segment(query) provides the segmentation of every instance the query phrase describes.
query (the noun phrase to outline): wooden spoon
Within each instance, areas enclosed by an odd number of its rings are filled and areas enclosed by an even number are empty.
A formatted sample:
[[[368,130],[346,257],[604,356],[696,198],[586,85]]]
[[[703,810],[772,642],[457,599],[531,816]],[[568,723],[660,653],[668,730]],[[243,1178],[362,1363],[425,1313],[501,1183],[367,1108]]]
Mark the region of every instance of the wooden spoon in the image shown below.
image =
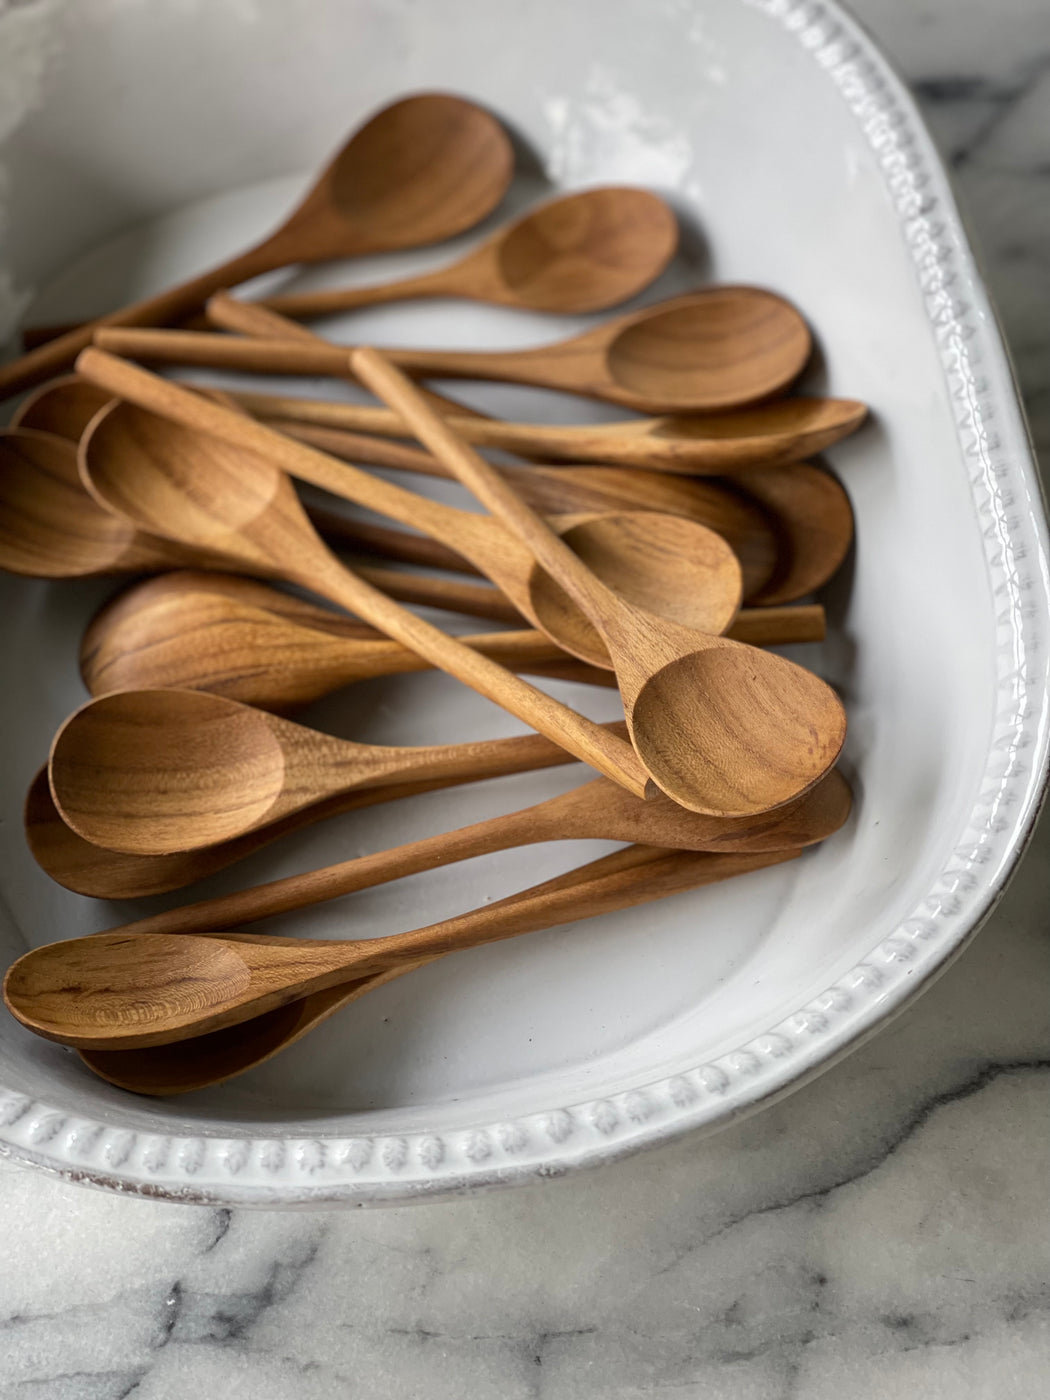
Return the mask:
[[[397,349],[383,351],[396,365],[416,375],[515,382],[582,394],[643,412],[708,412],[738,407],[783,391],[802,371],[812,349],[808,329],[796,310],[782,299],[755,287],[708,288],[619,316],[566,341],[522,351],[491,352]],[[101,328],[95,343],[110,351],[153,360],[285,374],[345,375],[347,348],[319,340],[293,348],[291,341],[261,339],[253,349],[193,331],[151,331]]]
[[[229,841],[193,852],[148,856],[111,852],[90,843],[67,826],[53,802],[46,767],[39,771],[30,786],[24,809],[25,833],[30,850],[40,867],[59,884],[78,893],[104,899],[139,898],[181,888],[247,857],[272,841],[328,817],[461,784],[571,762],[571,755],[541,736],[532,734],[478,742],[478,756],[485,768],[468,775],[447,774],[427,780],[350,791]],[[623,733],[626,727],[620,722],[608,726],[613,732]]]
[[[0,568],[18,575],[49,578],[85,577],[187,565],[206,565],[214,560],[205,550],[172,545],[159,537],[149,536],[100,506],[85,490],[78,475],[76,445],[53,434],[20,428],[0,431]]]
[[[513,171],[513,150],[498,121],[473,103],[448,94],[425,93],[402,99],[380,110],[350,137],[285,223],[252,249],[178,287],[105,316],[41,346],[0,369],[0,400],[65,369],[91,340],[94,327],[109,324],[163,324],[199,306],[217,288],[238,284],[275,268],[436,243],[472,227],[493,210],[505,193]]]
[[[755,855],[689,854],[681,861],[663,851],[650,867],[651,847],[632,857],[621,851],[596,864],[586,882],[558,880],[411,933],[354,942],[285,939],[251,934],[153,935],[142,938],[116,930],[43,946],[24,955],[8,969],[3,988],[6,1004],[21,1023],[46,1038],[93,1051],[129,1050],[169,1044],[238,1024],[296,1001],[434,957],[647,901],[707,882],[795,858],[797,851]]]
[[[859,401],[798,396],[755,407],[719,414],[638,419],[591,425],[522,424],[469,416],[449,418],[450,425],[469,443],[551,460],[622,465],[686,475],[723,475],[755,466],[774,466],[799,461],[824,450],[856,430],[867,416],[867,407]],[[230,397],[259,419],[286,419],[397,438],[409,433],[398,413],[365,405],[236,391]],[[203,335],[211,359],[226,356],[240,360],[246,346],[265,346],[267,342]],[[119,332],[124,335],[177,336],[182,332]],[[234,349],[214,349],[225,342]],[[180,352],[173,357],[180,362],[186,357]]]
[[[76,446],[66,439],[29,429],[0,431],[0,569],[23,576],[51,579],[85,578],[190,566],[213,566],[229,563],[208,552],[145,533],[101,506],[85,489],[78,472]],[[522,625],[521,616],[504,596],[494,589],[360,565],[359,574],[391,597]],[[340,539],[360,540],[361,531],[330,512],[320,512],[325,533]],[[249,562],[239,561],[242,568],[252,568]]]
[[[781,658],[656,616],[609,589],[521,499],[493,467],[472,450],[420,395],[409,380],[377,351],[363,348],[352,355],[352,370],[408,422],[419,439],[491,510],[519,535],[550,578],[567,591],[599,632],[612,658],[634,747],[657,785],[684,807],[714,815],[739,816],[777,807],[810,788],[834,764],[845,737],[845,716],[839,699],[821,679]]]
[[[634,797],[602,777],[532,806],[388,850],[152,915],[121,927],[120,933],[157,934],[214,932],[312,906],[340,896],[445,865],[522,846],[562,840],[643,841],[669,849],[707,850],[743,853],[771,853],[798,849],[822,841],[843,825],[851,809],[851,793],[845,780],[834,769],[809,793],[784,811],[733,822],[686,812],[663,795],[649,801]]]
[[[490,517],[437,503],[352,466],[331,460],[304,445],[274,435],[281,464],[303,478],[453,546],[499,587],[534,628],[539,628],[561,648],[589,664],[609,667],[605,646],[585,617],[565,595],[552,592],[550,581],[510,530]],[[731,621],[740,603],[742,587],[740,567],[727,543],[712,531],[686,518],[647,511],[622,511],[614,514],[558,516],[554,526],[611,586],[657,612],[719,632]],[[205,433],[188,426],[168,424],[128,401],[101,410],[81,442],[82,467],[94,481],[143,470],[146,455],[155,470],[185,474],[188,460],[217,473],[231,454]],[[101,503],[128,514],[102,487],[95,492]],[[232,413],[228,421],[240,423],[247,433],[260,427]],[[188,394],[186,398],[210,413],[223,411]]]
[[[476,743],[403,747],[359,744],[329,736],[227,698],[199,691],[157,689],[111,693],[87,702],[60,727],[52,745],[48,769],[52,795],[64,822],[88,841],[114,851],[148,855],[195,850],[232,839],[351,790],[439,777],[468,778],[489,773],[490,752]]]
[[[117,690],[167,688],[204,690],[262,708],[283,713],[360,680],[427,669],[429,663],[370,627],[246,578],[182,570],[135,584],[104,606],[85,631],[80,654],[81,675],[93,697]],[[584,683],[615,686],[613,674],[569,658],[540,633],[532,630],[466,636],[461,640],[515,670]],[[823,634],[823,610],[817,606],[742,613],[728,633],[749,640],[764,631],[764,643],[820,639]]]
[[[9,424],[13,428],[33,429],[52,433],[76,444],[92,418],[113,396],[75,374],[66,374],[44,382],[20,403]]]
[[[596,466],[500,466],[500,470],[528,503],[545,515],[604,513],[644,509],[683,516],[714,530],[727,541],[740,562],[745,599],[761,592],[780,568],[780,545],[774,523],[768,513],[746,497],[719,483],[624,468]],[[387,439],[285,420],[270,420],[281,431],[345,461],[404,470],[425,476],[449,478],[449,471],[428,452]]]
[[[806,596],[824,585],[839,570],[853,540],[853,516],[849,498],[840,483],[829,472],[811,463],[795,463],[773,469],[755,468],[735,474],[732,483],[767,510],[776,521],[782,540],[779,566],[767,582],[754,591],[753,601],[773,605]]]
[[[323,546],[298,502],[288,478],[272,462],[293,447],[304,468],[323,481],[344,468],[300,444],[294,444],[237,413],[91,349],[82,353],[77,366],[90,369],[89,379],[105,375],[160,405],[165,413],[190,424],[190,444],[199,451],[195,457],[171,448],[182,430],[143,414],[142,437],[130,437],[123,452],[92,453],[100,426],[115,422],[115,414],[103,411],[80,444],[81,468],[86,486],[112,510],[134,523],[191,544],[202,540],[225,556],[227,566],[277,574],[349,609],[503,707],[604,773],[642,792],[645,775],[630,746],[394,602],[340,564]],[[226,443],[191,430],[197,426],[226,435]]]
[[[116,690],[168,688],[203,690],[265,709],[286,712],[360,680],[429,669],[429,662],[372,628],[252,582],[230,576],[182,573],[149,580],[127,591],[107,605],[88,627],[81,648],[81,672],[90,695],[97,696]],[[569,658],[553,643],[535,629],[461,637],[462,642],[516,671],[544,674],[614,686],[612,674]]]
[[[578,314],[605,310],[638,294],[663,271],[677,247],[677,219],[664,201],[649,191],[628,187],[601,187],[564,194],[529,210],[497,230],[463,258],[429,273],[384,284],[277,295],[255,303],[295,318],[308,318],[415,298],[453,297],[537,311]],[[22,332],[26,343],[43,343],[73,327],[33,327]]]
[[[416,375],[514,382],[570,391],[646,412],[718,410],[769,397],[783,390],[801,374],[812,348],[808,328],[796,309],[779,297],[756,287],[709,287],[618,316],[568,340],[531,349],[510,352],[384,349],[384,354],[401,368]],[[316,373],[345,373],[344,348],[311,335],[310,344],[328,347],[302,363]],[[270,334],[288,336],[281,317]],[[223,320],[215,316],[214,298],[208,307],[209,319]]]
[[[526,469],[507,467],[500,468],[527,502],[545,513],[643,508],[687,516],[716,531],[731,545],[741,564],[745,596],[763,587],[780,564],[780,545],[769,517],[745,497],[719,484],[685,480],[622,467],[546,467],[533,465]],[[414,446],[377,437],[293,422],[281,422],[281,430],[345,460],[446,477],[449,470],[430,454]],[[222,292],[208,299],[207,316],[218,327],[251,337],[295,339],[311,344],[325,344],[311,331],[259,304],[247,303]],[[435,405],[442,413],[462,415],[464,406],[435,397]],[[431,559],[424,561],[448,567],[448,561]],[[485,417],[473,409],[465,411],[472,417]]]
[[[441,956],[435,954],[318,992],[231,1027],[163,1046],[125,1050],[81,1050],[81,1059],[96,1075],[132,1092],[155,1095],[182,1093],[221,1083],[265,1061],[296,1042],[334,1014],[376,988]],[[526,918],[531,908],[546,922],[552,918],[568,920],[633,906],[794,858],[795,852],[764,856],[673,852],[645,846],[630,846],[488,907],[491,918]],[[530,931],[532,925],[519,927],[518,932]]]

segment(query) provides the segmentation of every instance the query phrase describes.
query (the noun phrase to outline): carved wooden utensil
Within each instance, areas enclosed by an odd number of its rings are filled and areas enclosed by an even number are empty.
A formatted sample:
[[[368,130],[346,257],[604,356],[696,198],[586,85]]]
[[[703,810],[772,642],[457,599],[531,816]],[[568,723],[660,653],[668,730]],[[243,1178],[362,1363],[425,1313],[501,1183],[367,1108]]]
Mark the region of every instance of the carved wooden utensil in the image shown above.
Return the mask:
[[[770,466],[799,461],[819,453],[858,429],[868,413],[865,404],[852,400],[797,396],[750,408],[715,414],[634,419],[597,425],[524,424],[464,415],[448,421],[469,444],[497,448],[549,460],[621,465],[687,475],[724,475],[755,466]],[[286,419],[396,438],[409,435],[402,417],[388,409],[287,396],[237,391],[231,396],[250,413],[262,419]],[[247,345],[266,345],[258,340],[220,351],[214,344],[223,338],[199,334],[209,360],[224,355],[241,360]],[[126,333],[164,339],[191,333],[162,331]],[[189,357],[181,352],[174,356],[180,362]]]
[[[753,286],[708,287],[614,317],[570,339],[525,350],[480,352],[384,348],[384,354],[405,371],[420,376],[514,382],[582,394],[643,412],[713,411],[746,404],[780,393],[799,376],[812,350],[808,328],[794,306],[774,294]],[[314,373],[345,374],[345,348],[314,338],[315,350],[298,358],[302,368]],[[283,370],[294,362],[285,354]]]
[[[167,687],[204,690],[266,709],[285,712],[360,680],[428,669],[428,662],[368,626],[252,580],[217,573],[180,571],[138,582],[105,605],[88,626],[81,645],[80,670],[89,693],[95,697],[115,690]],[[467,636],[460,639],[518,672],[615,687],[613,674],[570,658],[539,632],[528,630]],[[753,643],[820,640],[824,634],[823,609],[813,606],[742,612],[726,634]]]
[[[528,350],[497,352],[391,349],[384,352],[398,366],[414,375],[521,383],[581,394],[642,412],[713,412],[755,402],[785,390],[802,372],[812,347],[808,329],[798,312],[782,298],[753,287],[719,287],[705,289],[618,316],[571,339]],[[193,331],[152,331],[102,328],[95,342],[109,351],[153,360],[285,374],[345,374],[347,348],[319,340],[295,348],[290,340],[262,340],[253,348]]]
[[[100,505],[85,489],[78,470],[76,443],[51,433],[20,429],[0,431],[0,569],[23,576],[53,579],[83,578],[147,572],[183,567],[229,565],[229,559],[143,531]],[[504,621],[522,623],[521,615],[498,591],[455,581],[360,565],[359,575],[393,598]],[[360,529],[329,512],[320,512],[324,534],[367,544]],[[238,560],[238,567],[252,569],[252,561]]]
[[[377,351],[363,348],[352,354],[353,372],[410,424],[417,437],[491,510],[516,532],[548,574],[571,595],[602,637],[613,662],[634,747],[657,785],[686,808],[723,816],[741,816],[782,805],[813,785],[834,764],[845,736],[845,715],[838,697],[822,680],[784,659],[655,615],[609,589],[520,498],[498,471],[471,449],[422,397],[414,385]]]
[[[380,110],[351,136],[284,224],[253,248],[175,288],[77,328],[0,368],[0,400],[67,368],[91,339],[95,326],[121,324],[153,325],[170,321],[202,304],[212,292],[280,267],[436,243],[472,227],[494,209],[506,191],[513,171],[513,150],[499,122],[475,104],[452,95],[431,93],[407,97]]]
[[[196,394],[91,349],[82,353],[77,367],[95,382],[106,377],[147,394],[172,420],[189,422],[194,442],[211,450],[192,459],[170,447],[179,430],[156,418],[149,439],[132,438],[125,453],[109,452],[103,461],[91,460],[92,430],[81,445],[81,468],[87,487],[111,509],[141,528],[194,544],[202,540],[225,555],[228,565],[281,576],[348,609],[512,713],[606,775],[641,794],[648,779],[631,746],[397,604],[339,563],[315,534],[288,479],[273,462],[291,448],[324,478],[340,465]],[[212,427],[227,440],[204,436]],[[112,381],[104,386],[122,392]]]
[[[617,511],[640,508],[685,516],[723,535],[740,561],[745,596],[764,586],[780,566],[781,547],[769,516],[738,493],[719,484],[688,480],[625,468],[531,466],[527,468],[500,467],[531,506],[546,514]],[[430,454],[414,446],[377,437],[286,421],[280,429],[344,460],[448,477],[448,469]],[[309,344],[326,344],[311,331],[264,307],[242,301],[223,292],[211,298],[206,306],[209,320],[222,328],[253,337],[297,339]],[[445,400],[448,414],[464,412],[462,406]],[[417,562],[442,564],[432,557]],[[476,410],[467,410],[470,417],[482,417]]]
[[[52,746],[48,767],[52,796],[65,822],[88,841],[114,851],[150,855],[195,850],[235,838],[354,789],[441,778],[470,780],[491,775],[491,754],[482,741],[454,745],[380,746],[338,739],[224,697],[199,691],[157,689],[111,693],[87,702],[60,727]]]
[[[429,537],[450,543],[505,592],[521,614],[569,653],[591,664],[609,666],[604,644],[580,609],[551,581],[510,529],[489,517],[437,503],[274,432],[260,424],[103,353],[91,349],[81,359],[121,385],[128,402],[116,403],[96,417],[81,442],[81,467],[96,484],[95,493],[104,506],[129,515],[99,483],[145,471],[147,457],[153,470],[186,477],[190,460],[216,481],[220,458],[231,458],[216,439],[260,452],[301,479],[425,532]],[[605,581],[652,611],[721,632],[739,607],[742,587],[739,564],[726,542],[715,533],[683,517],[645,510],[558,518],[556,526]],[[179,419],[172,427],[151,414]],[[221,515],[224,504],[217,493],[213,507]],[[257,458],[251,456],[240,470],[249,472]]]
[[[411,299],[434,297],[452,297],[536,311],[579,314],[604,310],[638,294],[663,271],[674,252],[678,236],[677,219],[664,201],[649,191],[628,187],[599,187],[565,194],[532,208],[489,235],[481,244],[453,263],[424,274],[382,284],[276,295],[255,303],[294,318],[308,318]],[[33,327],[23,333],[27,343],[42,343],[74,327]]]
[[[23,956],[8,969],[3,988],[6,1004],[20,1022],[46,1038],[92,1051],[130,1050],[179,1042],[247,1021],[293,1002],[438,956],[639,903],[796,857],[797,851],[761,854],[689,853],[680,860],[664,852],[649,866],[652,848],[644,847],[641,862],[620,851],[596,864],[585,883],[558,880],[411,933],[355,942],[287,939],[247,934],[154,934],[143,936],[116,931],[46,945]],[[610,868],[616,872],[610,880],[602,878]]]
[[[78,893],[104,899],[138,898],[178,889],[237,862],[279,838],[329,817],[490,777],[498,777],[572,762],[571,756],[543,736],[532,734],[478,742],[478,754],[486,769],[462,774],[448,773],[430,779],[348,791],[315,806],[299,810],[280,821],[253,829],[240,837],[201,850],[151,856],[112,852],[90,843],[65,824],[53,801],[46,766],[35,775],[25,802],[24,821],[27,844],[37,863],[53,880]],[[622,721],[608,727],[618,734],[626,732]]]

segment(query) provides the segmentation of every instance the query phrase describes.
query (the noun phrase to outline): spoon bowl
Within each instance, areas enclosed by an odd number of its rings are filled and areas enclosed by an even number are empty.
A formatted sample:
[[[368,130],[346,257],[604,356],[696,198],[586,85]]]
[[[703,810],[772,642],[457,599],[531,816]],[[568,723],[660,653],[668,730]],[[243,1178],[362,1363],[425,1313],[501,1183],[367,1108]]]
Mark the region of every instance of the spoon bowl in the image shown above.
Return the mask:
[[[694,643],[624,696],[629,729],[642,761],[662,791],[691,808],[702,802],[705,810],[732,813],[771,811],[791,802],[818,782],[839,756],[845,732],[839,700],[820,678],[774,655],[729,642],[698,650]],[[679,719],[685,697],[704,717],[692,731],[684,731]]]
[[[74,373],[47,381],[22,401],[11,420],[11,427],[44,431],[77,443],[95,414],[109,402],[111,396]]]
[[[181,425],[166,423],[130,402],[114,402],[94,419],[79,448],[83,482],[102,506],[150,531],[165,528],[177,493],[184,529],[213,555],[237,550],[245,568],[244,542],[233,543],[253,522],[269,514],[290,488],[283,474],[242,449]],[[556,517],[551,524],[561,534],[572,534],[573,546],[589,556],[603,581],[626,596],[644,595],[655,613],[665,608],[707,630],[721,632],[734,618],[742,597],[742,571],[729,545],[713,531],[695,521],[653,510]],[[309,480],[453,546],[502,589],[525,617],[571,655],[589,664],[609,668],[607,647],[581,610],[544,578],[532,555],[499,520],[433,502],[353,467],[309,454]],[[255,573],[274,573],[254,555],[248,565]],[[288,463],[299,474],[298,458]]]
[[[715,412],[762,400],[784,391],[801,374],[812,350],[810,332],[799,312],[785,300],[758,287],[730,286],[704,289],[621,315],[570,339],[520,351],[465,351],[384,349],[387,359],[415,375],[509,381],[579,393],[645,413]]]
[[[189,559],[186,552],[168,549],[162,540],[148,540],[130,524],[101,507],[85,493],[78,474],[76,446],[66,439],[30,428],[0,430],[0,567],[11,573],[36,578],[92,577],[128,571],[149,570]]]

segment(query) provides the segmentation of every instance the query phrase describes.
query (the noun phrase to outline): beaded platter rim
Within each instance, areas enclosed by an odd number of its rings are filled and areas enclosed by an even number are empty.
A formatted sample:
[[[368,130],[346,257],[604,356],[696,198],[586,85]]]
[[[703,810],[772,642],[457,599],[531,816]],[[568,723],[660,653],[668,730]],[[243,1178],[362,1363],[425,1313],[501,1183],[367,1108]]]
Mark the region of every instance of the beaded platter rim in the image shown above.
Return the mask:
[[[944,171],[913,101],[874,41],[832,0],[737,0],[785,29],[837,88],[879,161],[920,285],[956,414],[959,441],[984,529],[986,567],[998,607],[995,652],[999,700],[978,802],[951,848],[950,861],[915,909],[856,966],[790,1016],[713,1061],[619,1094],[555,1107],[506,1121],[415,1134],[282,1136],[177,1136],[118,1127],[0,1087],[0,1155],[68,1179],[127,1194],[215,1205],[391,1204],[552,1177],[627,1155],[686,1132],[711,1131],[801,1086],[876,1032],[946,968],[991,912],[1023,850],[1045,793],[1048,742],[1040,667],[1045,645],[1038,626],[1047,613],[1045,523],[1034,510],[1015,510],[1018,500],[1039,500],[1038,480],[1018,398],[1005,351]]]

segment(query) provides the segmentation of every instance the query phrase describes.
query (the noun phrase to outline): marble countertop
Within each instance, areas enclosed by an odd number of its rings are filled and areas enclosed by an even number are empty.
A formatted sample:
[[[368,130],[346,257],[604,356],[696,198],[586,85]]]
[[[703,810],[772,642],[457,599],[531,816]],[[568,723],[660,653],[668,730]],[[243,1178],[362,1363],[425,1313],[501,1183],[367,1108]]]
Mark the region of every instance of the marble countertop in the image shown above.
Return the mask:
[[[1050,856],[1050,824],[1046,821],[994,920],[929,993],[865,1047],[786,1101],[707,1140],[684,1141],[589,1175],[453,1203],[359,1213],[226,1212],[107,1196],[0,1165],[0,1395],[46,1400],[166,1400],[191,1394],[311,1399],[339,1395],[630,1400],[663,1395],[681,1400],[890,1400],[919,1393],[926,1400],[1026,1400],[1044,1393],[1050,1365],[1048,1047],[1046,1003],[1050,957],[1045,873]],[[954,170],[1018,366],[1037,446],[1050,462],[1050,34],[1045,0],[858,0],[854,7],[913,85]]]

